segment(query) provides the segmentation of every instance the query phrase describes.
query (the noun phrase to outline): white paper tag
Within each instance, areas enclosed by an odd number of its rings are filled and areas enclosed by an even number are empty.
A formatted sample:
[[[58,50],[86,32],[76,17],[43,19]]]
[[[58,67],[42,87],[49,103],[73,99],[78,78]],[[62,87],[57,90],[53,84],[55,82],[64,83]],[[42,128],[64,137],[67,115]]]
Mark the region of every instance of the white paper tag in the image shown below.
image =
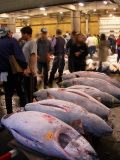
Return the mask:
[[[4,82],[8,82],[7,81],[8,72],[1,72],[0,81]]]
[[[86,138],[81,137],[75,141],[80,144],[83,148],[85,148],[90,144],[84,139]]]

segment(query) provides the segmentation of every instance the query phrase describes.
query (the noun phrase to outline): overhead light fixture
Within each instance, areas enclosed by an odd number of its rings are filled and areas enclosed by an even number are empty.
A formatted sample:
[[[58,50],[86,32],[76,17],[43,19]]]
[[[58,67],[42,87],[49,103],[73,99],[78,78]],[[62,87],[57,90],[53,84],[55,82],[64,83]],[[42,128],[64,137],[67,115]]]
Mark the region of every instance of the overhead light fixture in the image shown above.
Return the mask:
[[[45,10],[45,8],[41,7],[40,10]]]
[[[113,10],[116,10],[116,8],[113,8]]]
[[[79,3],[80,6],[84,6],[84,3]]]
[[[22,16],[24,17],[17,17],[17,19],[29,19],[31,17],[27,16]]]
[[[109,3],[107,1],[103,1],[104,5],[105,4]]]
[[[115,19],[115,16],[111,17],[114,19]]]
[[[48,13],[43,14],[46,16],[47,14]]]
[[[60,12],[60,14],[63,14],[63,12]]]
[[[93,10],[96,11],[96,9]]]
[[[108,15],[111,17],[114,15],[112,14]]]

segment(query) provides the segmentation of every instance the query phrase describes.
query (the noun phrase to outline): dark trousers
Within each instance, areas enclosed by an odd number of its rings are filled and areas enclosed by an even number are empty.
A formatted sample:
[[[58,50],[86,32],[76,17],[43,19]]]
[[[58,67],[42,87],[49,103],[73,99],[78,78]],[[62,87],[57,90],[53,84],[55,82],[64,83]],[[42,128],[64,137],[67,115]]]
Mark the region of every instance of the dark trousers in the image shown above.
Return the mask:
[[[116,52],[116,45],[112,45],[111,50],[113,54]]]
[[[75,61],[73,61],[74,71],[74,72],[81,71],[85,71],[86,69],[86,62],[82,62],[82,63]]]
[[[50,75],[49,83],[52,84],[54,79],[54,76],[57,70],[58,70],[59,74],[59,81],[58,79],[59,82],[62,81],[62,76],[65,64],[65,62],[64,55],[59,55],[61,56],[55,56],[53,63],[52,69]]]
[[[93,55],[96,51],[96,47],[95,46],[91,46],[88,48],[91,59],[92,59]]]
[[[73,58],[70,56],[68,56],[68,68],[71,74],[74,70],[73,65]]]
[[[39,91],[38,90],[36,86],[37,86],[37,78],[38,77],[34,76],[30,75],[32,76],[24,76],[24,78],[26,90],[28,100],[28,104],[29,103],[33,102],[32,96],[33,98],[33,92]],[[32,79],[32,80],[31,81],[31,79]]]
[[[38,68],[39,74],[41,74],[43,69],[44,80],[44,84],[45,86],[48,82],[48,74],[49,68],[49,64],[48,63],[50,62],[42,63],[43,62],[38,62]]]
[[[103,72],[108,75],[110,75],[110,71],[109,68],[107,68],[104,70],[103,71],[102,62],[99,63],[98,72]]]
[[[11,73],[9,73],[7,78],[7,82],[3,82],[3,85],[5,93],[5,98],[6,104],[7,114],[9,114],[13,112],[12,109],[12,98],[14,94],[14,91],[16,88],[17,94],[20,98],[20,107],[24,107],[27,103],[28,102],[26,94],[25,84],[24,81],[24,77],[21,75],[14,75]]]

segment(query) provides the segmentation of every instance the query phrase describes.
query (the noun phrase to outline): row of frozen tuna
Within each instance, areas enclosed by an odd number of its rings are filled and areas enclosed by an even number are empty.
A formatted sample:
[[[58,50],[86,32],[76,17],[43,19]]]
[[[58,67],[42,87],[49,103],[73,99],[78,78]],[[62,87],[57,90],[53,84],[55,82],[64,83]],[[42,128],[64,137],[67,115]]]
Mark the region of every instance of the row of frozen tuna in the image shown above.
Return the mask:
[[[107,62],[103,62],[102,65],[102,69],[103,73],[108,67],[110,71],[113,72],[120,72],[120,63],[117,63],[117,58],[118,57],[114,58],[116,56],[112,57],[114,56],[110,56],[109,55],[108,60]],[[96,70],[97,72],[99,65],[99,61],[93,61],[92,59],[88,59],[86,62],[87,66],[87,70],[95,71]]]
[[[37,100],[42,100],[37,102],[25,105],[25,108],[27,112],[15,113],[9,116],[4,116],[2,119],[2,124],[6,126],[12,133],[17,140],[24,145],[37,151],[48,155],[62,158],[70,160],[98,160],[97,155],[92,147],[80,134],[90,134],[99,137],[108,135],[112,134],[112,130],[103,119],[107,119],[110,113],[110,109],[103,104],[109,105],[113,103],[119,104],[119,95],[114,93],[119,91],[119,88],[115,87],[114,85],[120,86],[119,82],[109,78],[103,74],[94,73],[90,72],[78,72],[67,75],[63,76],[63,79],[69,79],[60,84],[63,86],[71,86],[73,86],[69,88],[63,89],[55,89],[57,88],[42,90],[34,94]],[[90,77],[90,75],[98,76],[102,78],[90,80],[97,84],[98,80],[103,82],[97,85],[99,86],[105,83],[107,84],[102,87],[107,89],[110,84],[110,92],[112,88],[114,95],[111,95],[102,91],[98,89],[94,88],[96,86],[84,86],[87,84],[77,85],[71,85],[79,83],[74,80],[78,80],[81,78],[74,78],[77,77],[82,77],[82,75]],[[110,83],[100,79],[103,79],[108,80],[108,78]],[[85,82],[86,77],[83,82]],[[93,83],[88,83],[89,85]]]

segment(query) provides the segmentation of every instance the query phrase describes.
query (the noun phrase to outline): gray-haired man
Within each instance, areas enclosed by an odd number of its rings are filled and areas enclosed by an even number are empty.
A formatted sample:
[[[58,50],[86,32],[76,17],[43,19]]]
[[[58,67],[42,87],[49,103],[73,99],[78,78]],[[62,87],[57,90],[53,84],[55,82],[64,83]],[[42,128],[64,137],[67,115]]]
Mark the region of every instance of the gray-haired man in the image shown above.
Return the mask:
[[[56,37],[53,41],[52,47],[53,45],[54,49],[54,55],[55,57],[53,63],[52,69],[50,74],[49,83],[51,85],[53,84],[54,76],[57,70],[58,70],[59,74],[59,79],[57,83],[61,82],[62,80],[62,76],[65,64],[64,56],[65,56],[64,50],[65,42],[64,38],[62,38],[62,30],[58,29],[56,31]]]

